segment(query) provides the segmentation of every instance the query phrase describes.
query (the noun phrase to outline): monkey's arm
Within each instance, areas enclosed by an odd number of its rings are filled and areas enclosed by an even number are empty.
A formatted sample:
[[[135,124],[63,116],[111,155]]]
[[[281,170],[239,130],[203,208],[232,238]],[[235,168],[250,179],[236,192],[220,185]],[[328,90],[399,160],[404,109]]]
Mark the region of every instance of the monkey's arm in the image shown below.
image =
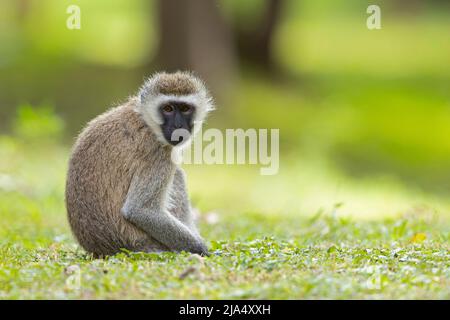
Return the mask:
[[[170,192],[170,199],[171,205],[169,211],[182,222],[189,227],[191,231],[198,235],[198,232],[192,214],[191,207],[189,199],[186,185],[185,180],[185,175],[182,169],[178,168],[177,167],[174,177]]]
[[[124,206],[122,208],[122,213],[126,219],[144,231],[150,236],[175,251],[187,251],[200,254],[207,255],[208,253],[207,247],[199,235],[168,212],[165,207],[166,195],[169,184],[171,181],[171,172],[162,170],[158,171],[157,178],[150,169],[136,174],[130,186]]]

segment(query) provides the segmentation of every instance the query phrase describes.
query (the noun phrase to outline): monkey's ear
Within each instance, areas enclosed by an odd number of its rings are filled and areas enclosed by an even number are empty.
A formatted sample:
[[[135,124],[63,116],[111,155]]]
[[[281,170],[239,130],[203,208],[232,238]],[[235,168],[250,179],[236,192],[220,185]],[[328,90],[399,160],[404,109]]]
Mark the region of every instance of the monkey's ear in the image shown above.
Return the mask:
[[[142,87],[139,91],[138,95],[139,99],[140,104],[141,103],[145,103],[143,102],[145,101],[147,96],[147,91],[146,93],[145,87]]]

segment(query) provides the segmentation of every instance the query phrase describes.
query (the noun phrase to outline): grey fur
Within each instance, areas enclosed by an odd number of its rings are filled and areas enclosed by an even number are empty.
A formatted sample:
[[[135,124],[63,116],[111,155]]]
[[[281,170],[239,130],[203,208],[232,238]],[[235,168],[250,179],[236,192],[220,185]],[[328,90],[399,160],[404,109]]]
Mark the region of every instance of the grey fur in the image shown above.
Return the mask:
[[[185,173],[171,161],[172,146],[161,141],[159,133],[154,131],[155,123],[149,124],[142,112],[152,112],[146,109],[156,107],[153,103],[144,104],[139,97],[130,99],[126,104],[112,109],[91,121],[79,136],[74,146],[70,160],[66,188],[66,203],[69,220],[73,233],[82,247],[97,256],[113,255],[123,248],[132,251],[188,251],[201,254],[207,254],[207,249],[194,224],[185,184]],[[185,86],[196,88],[199,80],[186,73],[176,73],[176,82],[179,89],[181,81],[192,81]],[[170,75],[164,73],[166,90]],[[202,117],[195,120],[201,122],[208,111],[203,110]],[[193,92],[207,96],[208,92]],[[154,88],[149,88],[153,95],[155,95]],[[183,95],[179,95],[178,99],[183,99]]]

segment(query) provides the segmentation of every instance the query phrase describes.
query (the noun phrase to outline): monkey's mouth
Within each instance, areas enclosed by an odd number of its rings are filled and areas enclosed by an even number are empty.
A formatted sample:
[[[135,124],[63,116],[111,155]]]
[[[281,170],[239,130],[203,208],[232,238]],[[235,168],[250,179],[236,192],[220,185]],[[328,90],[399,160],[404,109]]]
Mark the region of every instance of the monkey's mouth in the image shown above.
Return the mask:
[[[163,130],[164,137],[165,139],[170,145],[175,146],[179,145],[185,142],[190,138],[191,134],[189,130],[182,128],[178,129],[172,130]]]

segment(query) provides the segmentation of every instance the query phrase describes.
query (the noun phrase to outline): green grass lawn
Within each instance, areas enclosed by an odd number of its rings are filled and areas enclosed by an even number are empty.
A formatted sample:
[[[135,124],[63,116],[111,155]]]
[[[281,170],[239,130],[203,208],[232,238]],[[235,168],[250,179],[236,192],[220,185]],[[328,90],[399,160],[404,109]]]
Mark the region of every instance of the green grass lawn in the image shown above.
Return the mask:
[[[171,299],[235,298],[288,299],[319,298],[357,299],[401,298],[450,299],[449,218],[426,207],[419,207],[394,215],[361,218],[355,215],[346,215],[345,203],[313,212],[281,211],[269,206],[264,210],[249,211],[253,202],[239,204],[239,197],[224,211],[211,212],[212,207],[227,208],[221,205],[219,189],[227,202],[235,193],[226,194],[231,182],[222,177],[224,169],[199,167],[189,171],[194,204],[204,210],[199,216],[200,231],[208,241],[213,254],[206,258],[184,254],[164,254],[122,253],[106,259],[94,259],[79,248],[72,237],[67,223],[63,199],[65,173],[68,149],[52,141],[37,148],[30,142],[20,142],[14,138],[3,136],[0,143],[0,298],[26,299],[109,298],[154,298]],[[222,182],[206,188],[202,171],[207,171],[210,180],[213,175]],[[242,169],[241,176],[246,182],[241,197],[247,187],[256,186],[257,180],[246,179],[246,169]],[[288,200],[281,197],[273,202]],[[269,196],[262,193],[261,198]]]
[[[210,239],[222,239],[211,241],[212,257],[204,258],[183,254],[177,255],[172,253],[162,254],[122,253],[103,260],[93,259],[77,248],[66,232],[55,237],[50,230],[41,230],[34,235],[21,235],[25,237],[34,237],[27,245],[19,240],[4,240],[0,250],[1,267],[0,276],[0,298],[101,298],[138,299],[142,298],[171,299],[232,299],[236,298],[255,299],[302,299],[306,298],[369,299],[389,298],[428,299],[450,299],[448,238],[418,217],[372,223],[357,224],[349,221],[327,217],[319,217],[314,221],[302,221],[298,219],[268,219],[261,215],[241,216],[221,222],[220,227],[202,224],[202,229]],[[418,231],[425,231],[429,239],[422,241],[420,232],[415,239],[410,235]]]

